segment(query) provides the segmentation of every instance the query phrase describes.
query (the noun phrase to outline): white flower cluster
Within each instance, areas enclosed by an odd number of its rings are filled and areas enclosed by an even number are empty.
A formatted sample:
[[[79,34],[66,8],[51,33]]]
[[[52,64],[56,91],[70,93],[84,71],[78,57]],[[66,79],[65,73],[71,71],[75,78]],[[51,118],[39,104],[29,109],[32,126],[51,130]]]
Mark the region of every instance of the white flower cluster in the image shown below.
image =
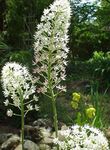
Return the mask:
[[[54,143],[59,145],[59,150],[109,150],[108,143],[107,139],[106,138],[103,133],[103,131],[102,133],[99,129],[92,127],[91,127],[87,125],[83,126],[75,125],[76,126],[71,126],[73,127],[66,129],[68,130],[61,131],[60,134],[61,137],[60,138],[59,136],[60,140],[58,138],[54,139]]]
[[[15,63],[8,63],[3,67],[2,72],[2,83],[4,91],[4,96],[7,98],[4,103],[6,107],[7,106],[10,105],[14,105],[14,106],[19,108],[21,111],[21,96],[23,101],[23,102],[28,111],[29,111],[37,107],[38,108],[36,105],[32,107],[30,103],[35,100],[36,101],[38,101],[38,98],[34,95],[32,100],[29,100],[30,94],[31,96],[34,92],[35,94],[36,87],[35,89],[34,83],[32,77],[29,73],[26,67],[22,67],[22,66],[14,62]],[[10,108],[7,112],[8,117],[13,115],[13,112]],[[11,99],[9,102],[8,98]]]
[[[67,55],[69,50],[67,47],[68,40],[68,36],[67,34],[69,25],[70,17],[71,13],[70,4],[68,0],[55,0],[49,7],[49,8],[44,10],[43,15],[41,18],[41,23],[37,25],[37,31],[35,34],[35,41],[34,45],[35,53],[35,64],[37,64],[37,66],[35,72],[36,74],[37,72],[38,76],[44,79],[42,85],[42,86],[39,90],[39,92],[45,93],[49,87],[48,87],[49,80],[51,83],[52,87],[59,90],[60,91],[65,91],[65,87],[60,84],[63,79],[64,81],[66,76],[65,73],[65,67],[67,64]]]

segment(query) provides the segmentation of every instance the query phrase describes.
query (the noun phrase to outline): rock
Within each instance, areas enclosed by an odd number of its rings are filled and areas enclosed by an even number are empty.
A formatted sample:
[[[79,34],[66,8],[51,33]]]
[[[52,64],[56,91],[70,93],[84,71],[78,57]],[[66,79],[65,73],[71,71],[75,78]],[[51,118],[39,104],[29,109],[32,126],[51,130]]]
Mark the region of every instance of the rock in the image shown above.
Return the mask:
[[[36,143],[37,143],[42,139],[42,135],[39,128],[38,127],[34,127],[29,125],[25,125],[24,129],[25,139],[28,139]]]
[[[52,150],[57,150],[57,147],[53,147]]]
[[[105,134],[107,138],[110,138],[110,128],[109,128],[105,130]]]
[[[44,144],[40,144],[39,146],[40,150],[51,150],[51,147],[48,145]]]
[[[52,121],[48,119],[39,119],[33,122],[33,126],[43,127],[48,128],[50,128],[48,127],[52,128]]]
[[[12,135],[10,138],[1,145],[1,150],[14,150],[14,149],[20,142],[20,138],[16,135]]]
[[[43,127],[39,129],[41,130],[40,131],[43,137],[50,137],[51,135],[51,130],[52,129],[48,128],[47,129]]]
[[[41,142],[42,144],[46,144],[51,145],[53,144],[53,139],[50,137],[44,137],[44,138]]]
[[[46,129],[43,127],[41,128],[40,129],[41,133],[43,137],[43,138],[40,143],[48,145],[52,145],[53,141],[52,133],[50,129]]]
[[[0,144],[1,144],[10,138],[13,134],[11,133],[3,133],[1,134],[0,135]]]
[[[65,125],[61,127],[61,130],[58,130],[58,138],[63,141],[65,137],[61,134],[61,132],[68,129],[69,128]],[[55,139],[53,138],[57,137],[54,135],[56,135],[55,130],[52,134],[51,138]]]
[[[67,130],[69,128],[65,125],[64,124],[61,128],[61,130]]]
[[[24,145],[24,150],[40,150],[38,146],[38,145],[33,142],[29,140],[25,140]],[[15,149],[16,150],[22,150],[22,147],[20,143]]]
[[[22,145],[20,144],[13,150],[22,150]]]
[[[67,88],[70,92],[70,88],[73,92],[74,90],[79,92],[84,91],[89,91],[91,86],[90,87],[91,84],[89,80],[79,80],[81,81],[77,80],[79,81],[75,81],[67,84]]]

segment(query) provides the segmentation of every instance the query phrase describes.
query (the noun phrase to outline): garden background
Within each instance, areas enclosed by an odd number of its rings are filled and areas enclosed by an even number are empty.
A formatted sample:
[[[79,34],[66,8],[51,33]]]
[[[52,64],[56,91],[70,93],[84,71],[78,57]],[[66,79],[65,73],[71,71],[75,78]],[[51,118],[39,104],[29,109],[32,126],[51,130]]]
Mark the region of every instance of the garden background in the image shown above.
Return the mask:
[[[70,39],[68,45],[70,51],[68,57],[68,65],[66,70],[67,76],[65,83],[67,86],[67,90],[66,94],[61,94],[57,101],[58,101],[57,107],[58,111],[58,120],[63,123],[70,125],[76,123],[83,124],[87,118],[82,120],[80,116],[82,112],[82,108],[78,106],[73,108],[71,104],[72,97],[72,93],[76,92],[81,94],[81,107],[83,102],[83,104],[89,107],[93,106],[96,110],[95,114],[96,118],[94,124],[96,127],[103,128],[108,128],[110,124],[110,116],[109,118],[110,110],[110,47],[110,1],[108,0],[95,1],[92,3],[88,1],[84,3],[80,0],[71,1],[71,6],[72,10],[71,23],[69,30],[69,35]],[[48,7],[54,0],[0,0],[0,71],[5,63],[13,61],[18,62],[28,67],[31,73],[33,69],[34,52],[33,48],[34,38],[34,34],[36,29],[36,25],[41,22],[40,21],[41,16],[43,13],[44,8]],[[30,123],[39,118],[48,118],[52,119],[52,112],[51,105],[49,100],[40,95],[39,104],[40,108],[40,112],[31,112],[27,115],[26,119],[26,123]],[[15,117],[10,118],[6,116],[6,109],[3,103],[4,101],[4,97],[2,91],[2,84],[0,87],[0,124],[6,125],[9,121],[11,126],[18,128],[20,127],[20,123],[19,118]]]

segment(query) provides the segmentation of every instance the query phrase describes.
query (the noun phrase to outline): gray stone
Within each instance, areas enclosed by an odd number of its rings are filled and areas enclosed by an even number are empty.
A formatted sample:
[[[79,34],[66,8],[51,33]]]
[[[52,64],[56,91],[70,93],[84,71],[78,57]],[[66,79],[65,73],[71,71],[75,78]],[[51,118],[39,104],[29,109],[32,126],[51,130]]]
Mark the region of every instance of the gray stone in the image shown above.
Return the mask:
[[[61,130],[67,130],[69,128],[65,125],[64,124],[61,128]]]
[[[51,120],[47,119],[39,119],[33,122],[33,126],[43,127],[48,128],[48,127],[52,127],[52,123]]]
[[[37,143],[42,139],[42,135],[39,128],[37,127],[32,126],[28,125],[25,125],[24,130],[25,139],[31,140],[32,141],[36,143]]]
[[[48,129],[47,129],[43,127],[41,128],[40,129],[41,133],[43,137],[42,141],[39,143],[45,144],[52,145],[53,141],[52,133],[49,127]]]
[[[105,130],[105,133],[106,137],[110,139],[110,128],[109,128]]]
[[[40,144],[39,146],[40,150],[51,150],[51,147],[49,145],[45,144]]]
[[[16,135],[12,135],[10,138],[1,145],[1,150],[13,150],[20,142],[20,138]]]
[[[1,144],[10,138],[13,134],[11,133],[3,133],[1,134],[0,135],[0,144]]]
[[[33,142],[29,140],[26,140],[24,144],[24,146],[25,150],[39,150],[39,147],[37,146],[38,145]]]
[[[51,138],[47,137],[43,137],[45,138],[40,142],[44,144],[52,145],[53,141],[54,140],[50,137]]]
[[[43,127],[39,129],[41,130],[40,131],[43,137],[50,137],[51,135],[51,130],[52,129],[48,128],[47,129]]]
[[[57,147],[54,147],[50,150],[57,150]]]
[[[24,150],[40,150],[38,146],[36,146],[38,145],[33,142],[29,140],[25,140],[24,145]],[[22,150],[22,145],[20,144],[14,149],[17,150]]]

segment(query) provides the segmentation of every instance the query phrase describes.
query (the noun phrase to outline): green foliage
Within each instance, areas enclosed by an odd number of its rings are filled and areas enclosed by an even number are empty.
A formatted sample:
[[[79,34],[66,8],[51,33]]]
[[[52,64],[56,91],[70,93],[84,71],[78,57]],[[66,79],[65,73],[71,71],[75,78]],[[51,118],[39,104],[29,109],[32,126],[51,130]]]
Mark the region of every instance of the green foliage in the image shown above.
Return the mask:
[[[10,52],[9,55],[8,61],[9,59],[9,61],[13,61],[18,62],[30,68],[32,67],[32,51],[25,51],[21,50],[23,51]]]
[[[1,34],[0,35],[0,57],[1,55],[0,62],[0,69],[3,64],[4,61],[5,63],[7,52],[8,54],[11,48],[5,43],[3,38]]]
[[[1,35],[0,36],[0,55],[1,57],[0,62],[0,66],[3,59],[3,55],[4,57],[6,53],[7,52],[11,49],[10,48],[4,41]]]
[[[106,52],[110,50],[110,31],[109,27],[110,19],[109,15],[110,13],[110,2],[109,4],[104,6],[100,6],[95,3],[87,3],[81,4],[81,1],[77,0],[73,1],[71,1],[72,9],[73,13],[71,22],[70,33],[70,41],[69,45],[71,50],[71,58],[73,58],[77,56],[81,60],[85,60],[89,59],[92,55],[93,52],[97,49],[101,51]]]
[[[7,0],[6,3],[7,8],[6,13],[5,25],[6,29],[6,33],[5,38],[8,43],[15,49],[28,49],[32,46],[33,40],[33,35],[35,31],[36,23],[39,21],[44,8],[48,6],[53,0],[44,1],[40,0],[20,0]]]
[[[36,12],[38,23],[40,20],[41,16],[43,13],[44,8],[47,8],[49,5],[50,4],[55,0],[45,0],[47,1],[41,0],[37,0],[37,7],[36,5],[37,9],[36,7],[37,11],[37,14]]]
[[[6,20],[7,31],[6,38],[8,42],[9,42],[11,46],[15,47],[19,47],[19,43],[22,41],[22,37],[21,34],[23,31],[23,1],[21,0],[7,0],[6,3],[7,7]]]
[[[76,112],[76,116],[75,123],[79,125],[89,124],[92,125],[96,125],[94,124],[94,120],[96,117],[96,113],[95,115],[96,109],[94,107],[91,102],[91,97],[89,95],[85,95],[81,94],[74,92],[76,93],[71,94],[73,95],[71,103],[71,105],[74,111],[74,109],[75,109],[77,113]]]
[[[74,58],[76,56],[80,58],[81,59],[86,59],[86,60],[91,57],[93,50],[99,48],[100,46],[100,42],[101,36],[102,38],[101,32],[95,20],[96,15],[95,14],[98,7],[96,4],[84,3],[86,4],[81,4],[80,1],[72,1],[72,8],[73,13],[71,26],[70,31],[70,42],[69,44],[71,49],[72,57]]]
[[[5,42],[0,41],[0,50],[3,51],[1,50],[6,50],[10,48],[6,45],[8,44],[3,43]]]
[[[109,77],[110,73],[110,52],[107,52],[105,53],[101,51],[96,51],[92,54],[94,55],[88,60],[86,61],[75,60],[69,63],[68,67],[67,68],[67,73],[70,79],[73,75],[75,80],[80,79],[78,80],[85,79],[93,80],[96,79],[101,82],[99,83],[107,84],[105,83],[110,84],[110,75]]]
[[[110,39],[109,28],[110,16],[109,18],[110,10],[110,5],[109,1],[103,0],[100,7],[95,3],[86,3],[82,4],[80,0],[73,0],[75,1],[71,1],[71,5],[73,14],[72,17],[71,22],[70,33],[70,42],[69,44],[71,52],[70,53],[71,58],[73,58],[77,56],[81,59],[86,59],[86,60],[92,56],[93,51],[97,49],[105,52],[110,50]],[[40,20],[40,18],[43,12],[44,8],[48,7],[49,4],[53,2],[53,0],[45,0],[47,1],[41,0],[6,0],[6,7],[5,14],[1,14],[4,16],[4,23],[5,39],[9,46],[13,47],[15,50],[18,49],[29,49],[31,46],[33,42],[33,34],[35,30],[36,25]],[[29,18],[31,18],[30,22]]]
[[[97,14],[97,18],[99,22],[100,26],[100,27],[104,28],[105,31],[109,30],[110,16],[109,17],[110,11],[110,1],[108,0],[102,0],[101,5],[102,6],[98,8]]]
[[[60,99],[59,97],[56,103],[57,107],[58,117],[59,122],[62,122],[70,125],[70,123],[73,123],[72,116],[70,116],[69,112],[68,114],[68,109],[70,109],[68,105],[68,108],[66,105],[68,104],[65,104],[69,102],[65,100],[65,97],[62,98],[61,96]],[[50,98],[49,100],[46,96],[44,99],[44,96],[40,96],[40,99],[39,104],[40,108],[38,112],[38,117],[41,118],[48,118],[52,120],[53,120],[53,117],[52,104],[50,100]]]
[[[99,128],[102,128],[104,124],[103,125],[102,118],[102,114],[101,103],[99,94],[98,89],[99,91],[99,86],[98,82],[93,82],[91,86],[91,99],[92,103],[96,110],[96,115],[94,121],[94,125]]]
[[[103,80],[108,81],[110,81],[110,75],[109,77],[110,73],[110,53],[109,52],[105,53],[103,52],[99,52],[95,51],[92,58],[89,60],[89,62],[91,66],[91,70],[94,77],[98,78],[103,81]]]
[[[23,50],[19,51],[15,51],[13,52],[11,51],[7,52],[3,52],[2,56],[6,58],[2,58],[0,61],[0,68],[2,68],[5,64],[7,62],[18,62],[23,65],[27,66],[30,70],[31,72],[32,66],[32,60],[33,58],[32,51],[28,51]]]

